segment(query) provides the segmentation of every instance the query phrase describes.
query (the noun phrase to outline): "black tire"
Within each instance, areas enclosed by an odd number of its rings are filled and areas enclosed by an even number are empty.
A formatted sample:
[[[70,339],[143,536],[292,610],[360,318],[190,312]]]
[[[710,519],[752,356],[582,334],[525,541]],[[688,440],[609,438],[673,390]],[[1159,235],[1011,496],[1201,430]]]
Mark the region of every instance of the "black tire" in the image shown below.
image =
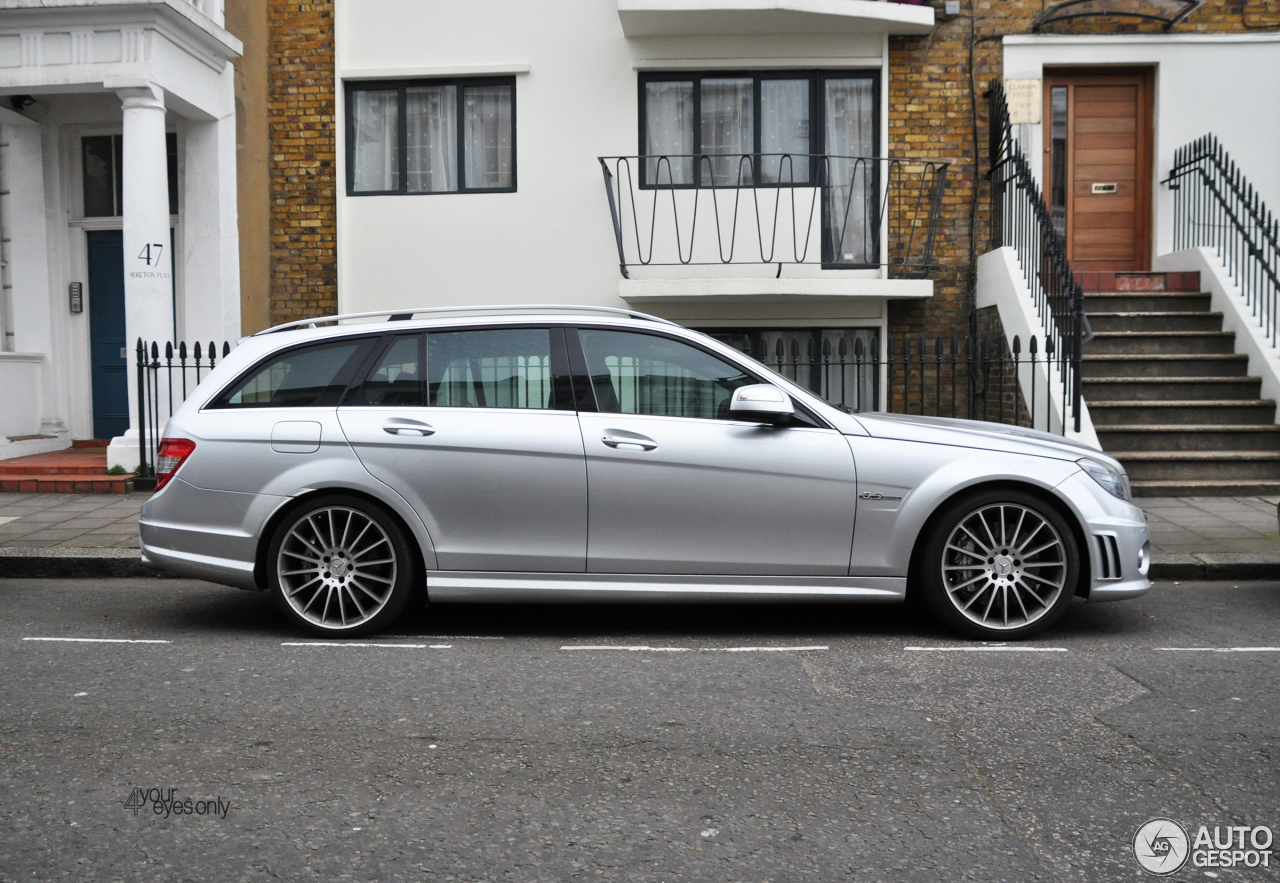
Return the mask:
[[[270,591],[278,607],[290,620],[313,634],[333,638],[357,637],[386,628],[403,612],[418,582],[418,560],[397,519],[385,507],[353,495],[335,493],[310,498],[283,518],[271,540],[266,561]]]
[[[1013,489],[994,489],[960,499],[948,506],[922,541],[918,585],[923,600],[944,624],[965,636],[989,640],[1018,640],[1037,634],[1052,625],[1065,611],[1074,596],[1080,570],[1079,550],[1072,529],[1054,507],[1033,494]]]

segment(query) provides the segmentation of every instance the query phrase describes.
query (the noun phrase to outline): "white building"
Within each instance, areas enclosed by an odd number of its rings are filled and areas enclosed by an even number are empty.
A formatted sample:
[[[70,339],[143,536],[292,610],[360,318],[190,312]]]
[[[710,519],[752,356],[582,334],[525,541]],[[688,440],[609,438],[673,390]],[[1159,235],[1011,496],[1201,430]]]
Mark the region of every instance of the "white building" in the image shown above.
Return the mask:
[[[137,464],[136,433],[129,428],[137,407],[132,367],[135,340],[234,340],[240,332],[236,199],[236,149],[232,59],[241,53],[241,42],[224,29],[221,0],[67,0],[0,0],[0,228],[3,240],[3,299],[0,303],[0,459],[67,447],[72,439],[112,438],[109,460],[131,469]]]

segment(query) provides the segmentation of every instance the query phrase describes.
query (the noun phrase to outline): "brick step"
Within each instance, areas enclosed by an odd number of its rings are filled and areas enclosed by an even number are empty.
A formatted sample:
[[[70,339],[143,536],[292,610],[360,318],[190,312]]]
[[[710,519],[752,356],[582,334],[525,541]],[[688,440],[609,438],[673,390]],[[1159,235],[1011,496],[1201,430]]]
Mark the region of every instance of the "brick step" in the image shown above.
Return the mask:
[[[113,475],[47,474],[45,475],[24,475],[0,476],[0,492],[9,493],[128,493],[132,491],[133,483],[133,475],[111,476]]]
[[[1238,497],[1247,496],[1271,496],[1280,495],[1280,480],[1230,480],[1201,479],[1188,481],[1166,480],[1131,481],[1134,497],[1176,497],[1209,496]]]
[[[1085,292],[1138,291],[1200,291],[1200,275],[1198,271],[1081,271],[1076,273],[1076,279]]]
[[[1223,314],[1215,312],[1187,311],[1161,311],[1157,312],[1101,312],[1088,314],[1090,325],[1095,333],[1112,331],[1129,332],[1221,332]]]
[[[109,446],[111,439],[85,439],[81,440],[73,440],[72,445],[72,449],[90,449],[105,448]]]
[[[1181,422],[1189,424],[1275,424],[1276,404],[1274,400],[1240,401],[1180,400],[1158,401],[1090,401],[1086,399],[1095,427],[1126,424],[1157,425],[1169,425]]]
[[[1087,380],[1092,377],[1107,378],[1130,377],[1243,377],[1247,374],[1248,355],[1229,353],[1195,354],[1097,354],[1087,353],[1082,356],[1083,377]]]
[[[1110,451],[1125,467],[1132,481],[1202,480],[1208,474],[1216,480],[1280,480],[1280,451]]]
[[[16,463],[17,460],[24,460],[28,458],[16,458],[13,462],[0,461],[0,477],[52,475],[73,475],[80,476],[105,474],[105,468],[99,464],[81,466],[72,464],[46,465],[35,463]]]
[[[1255,377],[1194,377],[1086,377],[1082,379],[1082,388],[1087,402],[1092,398],[1109,401],[1126,400],[1157,401],[1168,400],[1259,400],[1262,379]]]
[[[1166,425],[1113,425],[1096,427],[1099,439],[1105,451],[1280,451],[1280,426],[1273,424],[1216,424],[1202,425],[1177,423]]]
[[[1085,313],[1102,312],[1179,312],[1183,311],[1200,312],[1210,311],[1211,295],[1207,293],[1193,292],[1111,292],[1107,293],[1086,293],[1084,300]]]
[[[1218,353],[1225,354],[1234,352],[1235,335],[1230,332],[1213,331],[1151,332],[1108,331],[1095,333],[1094,339],[1087,345],[1087,354],[1199,354]]]

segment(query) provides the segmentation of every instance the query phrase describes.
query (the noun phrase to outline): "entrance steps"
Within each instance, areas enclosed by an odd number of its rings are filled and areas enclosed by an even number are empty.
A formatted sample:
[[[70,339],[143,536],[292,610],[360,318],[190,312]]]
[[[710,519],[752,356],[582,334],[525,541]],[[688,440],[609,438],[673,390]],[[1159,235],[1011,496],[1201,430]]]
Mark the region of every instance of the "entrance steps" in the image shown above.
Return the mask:
[[[45,493],[126,493],[132,491],[134,475],[130,474],[114,475],[107,474],[106,453],[107,440],[95,440],[90,444],[74,443],[72,448],[57,452],[40,454],[0,461],[0,492]]]
[[[1280,426],[1276,425],[1276,401],[1260,398],[1260,378],[1247,376],[1247,356],[1234,353],[1235,334],[1222,331],[1222,314],[1210,311],[1210,295],[1200,291],[1199,273],[1084,273],[1076,274],[1085,291],[1085,310],[1096,335],[1083,354],[1082,389],[1103,448],[1122,462],[1129,473],[1135,496],[1231,496],[1280,494]]]

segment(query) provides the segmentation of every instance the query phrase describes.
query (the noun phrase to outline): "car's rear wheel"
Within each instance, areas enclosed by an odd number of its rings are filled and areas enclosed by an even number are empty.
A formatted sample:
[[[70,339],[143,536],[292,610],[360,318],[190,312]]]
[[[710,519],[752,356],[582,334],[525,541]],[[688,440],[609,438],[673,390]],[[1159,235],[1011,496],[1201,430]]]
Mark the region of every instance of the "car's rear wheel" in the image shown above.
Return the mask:
[[[1028,637],[1048,627],[1064,613],[1072,598],[1079,574],[1079,555],[1075,537],[1064,519],[1053,507],[1032,494],[1014,490],[992,490],[953,504],[939,519],[926,539],[920,587],[927,604],[944,623],[965,635],[987,639],[1008,640]]]
[[[278,606],[290,619],[315,634],[333,637],[350,637],[369,633],[385,627],[400,615],[413,591],[415,561],[401,527],[385,508],[355,496],[329,495],[311,500],[283,520],[275,533],[269,551],[271,590]]]

